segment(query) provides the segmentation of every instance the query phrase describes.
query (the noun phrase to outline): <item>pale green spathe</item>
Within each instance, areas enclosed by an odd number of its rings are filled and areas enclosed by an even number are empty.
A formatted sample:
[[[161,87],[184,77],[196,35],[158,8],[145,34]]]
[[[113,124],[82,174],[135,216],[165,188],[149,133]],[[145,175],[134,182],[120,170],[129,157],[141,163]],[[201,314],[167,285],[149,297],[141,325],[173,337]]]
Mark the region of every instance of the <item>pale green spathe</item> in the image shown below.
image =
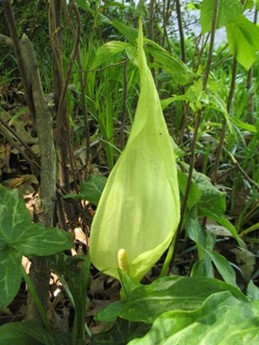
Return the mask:
[[[134,121],[126,147],[119,158],[109,177],[98,206],[92,225],[90,240],[90,253],[93,264],[101,271],[118,279],[118,253],[121,249],[125,250],[127,258],[127,273],[132,279],[140,280],[157,261],[168,247],[175,233],[180,217],[180,208],[176,166],[173,144],[165,123],[159,99],[152,75],[147,65],[146,59],[143,48],[143,36],[141,24],[139,29],[137,62],[139,67],[141,90]]]

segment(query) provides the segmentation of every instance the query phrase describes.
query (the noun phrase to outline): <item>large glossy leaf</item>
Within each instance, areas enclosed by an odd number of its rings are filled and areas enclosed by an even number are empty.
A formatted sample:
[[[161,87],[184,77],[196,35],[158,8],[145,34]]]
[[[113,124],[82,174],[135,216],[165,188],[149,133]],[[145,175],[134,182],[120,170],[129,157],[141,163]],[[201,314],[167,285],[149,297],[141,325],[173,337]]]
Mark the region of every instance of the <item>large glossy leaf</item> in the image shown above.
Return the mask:
[[[14,241],[13,246],[23,254],[23,255],[28,256],[32,255],[39,256],[45,256],[52,255],[61,251],[70,249],[73,245],[72,237],[68,233],[59,229],[50,227],[46,228],[38,224],[34,224],[32,223],[27,225],[25,230],[22,236],[18,241]]]
[[[28,210],[27,210],[20,193],[18,190],[14,190],[6,189],[0,186],[0,239],[1,237],[8,243],[12,243],[13,240],[19,238],[24,231],[20,230],[24,228],[24,223],[30,223],[31,219]]]
[[[241,14],[242,14],[242,6],[239,0],[220,0],[219,3],[218,13],[217,28],[219,28],[223,26],[226,26],[230,22],[234,20]],[[203,0],[201,7],[201,19],[202,33],[205,33],[210,31],[212,26],[212,22],[214,7],[214,2],[216,1],[210,0]]]
[[[7,189],[0,187],[0,289],[1,293],[0,304],[0,308],[3,308],[9,304],[15,296],[20,286],[21,278],[21,261],[22,255],[34,255],[41,256],[50,255],[71,248],[73,244],[72,239],[69,234],[64,231],[53,228],[45,228],[39,224],[34,224],[31,220],[29,213],[25,206],[23,199],[18,191]]]
[[[175,157],[171,138],[168,132],[161,108],[160,102],[152,76],[147,64],[143,48],[143,37],[142,28],[140,28],[138,43],[138,64],[140,72],[141,90],[135,117],[128,141],[126,146],[110,175],[98,205],[92,226],[90,240],[90,253],[93,264],[100,270],[119,279],[117,267],[123,268],[132,279],[140,280],[161,256],[169,245],[175,233],[179,221],[180,213],[179,195]]]
[[[152,323],[155,319],[157,317],[166,311],[173,310],[188,310],[190,311],[199,308],[207,297],[216,292],[228,291],[239,300],[247,301],[247,298],[242,294],[238,288],[215,279],[200,277],[187,277],[171,276],[158,279],[149,285],[143,285],[137,288],[133,289],[127,300],[116,302],[105,309],[98,314],[98,319],[102,320],[111,321],[115,319],[119,316],[128,320],[148,323]]]
[[[63,230],[59,230],[55,228],[46,228],[41,225],[42,224],[32,223],[30,215],[25,205],[22,197],[18,190],[15,190],[0,188],[0,249],[5,248],[12,249],[24,255],[37,255],[41,256],[46,255],[51,255],[60,251],[71,248],[73,244],[71,236]]]
[[[259,27],[247,19],[244,15],[240,15],[236,20],[229,23],[226,27],[228,40],[231,51],[235,54],[236,58],[240,64],[248,70],[255,61],[256,57],[256,53],[259,49],[259,39],[258,41],[259,33]]]
[[[148,345],[152,344],[167,345],[223,345],[257,345],[259,342],[259,333],[258,329],[259,319],[259,301],[249,302],[242,302],[233,297],[229,292],[222,292],[214,294],[207,299],[201,307],[193,311],[171,311],[163,314],[157,318],[152,327],[145,337],[131,341],[127,345]]]

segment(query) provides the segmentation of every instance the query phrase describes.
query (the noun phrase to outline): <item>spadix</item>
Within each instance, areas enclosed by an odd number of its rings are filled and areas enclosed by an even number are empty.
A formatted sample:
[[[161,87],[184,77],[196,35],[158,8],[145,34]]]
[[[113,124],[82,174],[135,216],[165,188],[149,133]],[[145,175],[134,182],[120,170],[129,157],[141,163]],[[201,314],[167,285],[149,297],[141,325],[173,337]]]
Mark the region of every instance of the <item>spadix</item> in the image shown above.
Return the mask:
[[[137,62],[140,74],[140,95],[134,120],[127,144],[110,175],[102,195],[93,221],[90,238],[90,253],[93,264],[101,271],[118,279],[118,268],[123,269],[133,279],[139,281],[158,260],[168,247],[175,233],[180,217],[180,206],[175,157],[172,140],[168,132],[161,108],[160,102],[153,78],[147,64],[143,48],[143,37],[142,26],[140,23],[139,29]]]

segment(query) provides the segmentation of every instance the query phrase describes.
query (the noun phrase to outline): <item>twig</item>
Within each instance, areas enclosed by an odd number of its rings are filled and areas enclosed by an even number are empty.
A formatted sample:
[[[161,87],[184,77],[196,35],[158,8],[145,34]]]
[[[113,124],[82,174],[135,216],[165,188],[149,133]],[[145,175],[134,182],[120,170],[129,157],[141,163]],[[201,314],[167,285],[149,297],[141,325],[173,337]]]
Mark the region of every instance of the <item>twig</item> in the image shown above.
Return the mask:
[[[76,31],[75,34],[74,44],[69,60],[65,78],[64,82],[62,85],[60,97],[58,103],[57,119],[56,138],[56,142],[59,142],[61,123],[62,125],[62,116],[64,116],[63,111],[64,113],[64,105],[68,87],[70,77],[71,77],[72,68],[76,57],[78,52],[79,41],[80,37],[80,26],[78,26]],[[76,15],[78,15],[78,14],[75,9],[75,3],[71,2],[73,10],[74,10]]]
[[[186,61],[186,57],[185,44],[185,40],[182,21],[181,9],[180,0],[176,0],[176,8],[178,24],[179,31],[180,37],[181,56],[181,58],[184,64]]]
[[[259,191],[259,184],[254,181],[243,169],[233,154],[228,151],[228,150],[223,147],[223,148],[230,156],[233,162],[238,169],[245,178],[246,179]]]
[[[35,110],[32,98],[32,92],[30,83],[28,77],[28,72],[24,63],[18,35],[17,31],[14,17],[10,2],[9,0],[2,0],[2,4],[6,18],[7,23],[10,34],[15,55],[17,62],[17,63],[21,76],[25,92],[26,100],[26,102],[29,108],[32,118],[34,125],[35,123]]]
[[[179,224],[176,233],[176,237],[172,243],[172,246],[175,242],[175,248],[173,254],[172,260],[169,264],[169,273],[173,264],[176,254],[176,250],[179,240],[180,234],[182,230],[187,203],[191,187],[193,171],[194,171],[195,159],[195,150],[199,127],[201,122],[203,112],[200,110],[197,115],[193,136],[193,139],[191,145],[191,155],[187,181],[185,192],[181,208],[181,215]],[[212,59],[213,50],[216,27],[218,11],[219,0],[215,0],[213,14],[212,26],[211,31],[211,39],[210,43],[209,54],[204,76],[203,79],[203,90],[205,90],[208,80]]]
[[[215,184],[217,180],[217,176],[220,160],[222,153],[226,132],[227,125],[226,120],[227,119],[224,119],[222,125],[219,144],[217,150],[214,166],[212,177],[211,179],[213,184]],[[234,59],[232,67],[232,75],[230,88],[228,97],[227,106],[227,111],[229,114],[231,106],[234,94],[236,77],[237,71],[237,61],[238,60]]]
[[[0,129],[1,130],[3,131],[4,135],[10,143],[10,144],[16,148],[18,152],[20,152],[23,156],[29,163],[33,171],[35,169],[35,165],[31,159],[32,158],[35,162],[38,168],[39,168],[38,159],[37,155],[36,155],[18,133],[11,127],[2,119],[0,117],[0,122],[2,126]],[[16,144],[16,143],[9,134],[6,133],[10,132],[22,145],[27,151],[29,153],[30,157],[21,149],[20,145]],[[3,127],[5,127],[8,132],[4,131]],[[11,142],[12,140],[12,144]]]

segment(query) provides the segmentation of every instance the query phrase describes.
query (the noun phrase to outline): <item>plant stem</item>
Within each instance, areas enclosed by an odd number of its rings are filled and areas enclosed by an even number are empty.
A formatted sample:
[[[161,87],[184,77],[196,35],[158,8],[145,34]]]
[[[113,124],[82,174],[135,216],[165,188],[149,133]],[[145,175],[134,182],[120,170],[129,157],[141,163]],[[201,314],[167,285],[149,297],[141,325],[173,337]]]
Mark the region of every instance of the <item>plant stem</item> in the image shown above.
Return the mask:
[[[175,246],[171,262],[169,264],[169,271],[170,271],[174,262],[177,247],[179,240],[180,234],[182,230],[184,222],[184,216],[186,211],[188,199],[192,181],[192,177],[194,169],[195,163],[195,152],[196,144],[198,136],[198,132],[202,117],[203,113],[201,109],[197,114],[197,117],[194,130],[192,143],[191,144],[191,155],[187,181],[185,192],[181,208],[181,215],[179,224],[177,229],[176,236],[174,240]],[[211,38],[210,42],[209,53],[206,67],[205,72],[203,78],[203,90],[205,90],[207,85],[210,70],[212,61],[214,43],[216,28],[218,13],[219,0],[215,0],[214,5],[212,25],[211,32]],[[173,241],[171,244],[172,245]]]
[[[184,63],[186,63],[186,58],[185,43],[185,39],[184,35],[182,19],[181,10],[180,0],[176,0],[176,8],[178,24],[180,38],[181,54],[181,58]]]
[[[29,108],[31,115],[34,126],[35,124],[35,110],[32,99],[32,92],[31,87],[28,76],[28,72],[25,65],[22,55],[20,43],[17,30],[14,16],[11,5],[9,0],[3,0],[2,3],[8,27],[12,41],[12,43],[16,59],[19,70],[23,84],[24,90],[25,92],[26,102]]]
[[[52,115],[49,110],[45,101],[38,69],[35,59],[31,42],[26,35],[23,35],[21,42],[22,52],[23,57],[28,73],[32,87],[32,94],[36,117],[36,128],[39,142],[41,162],[40,173],[40,189],[38,203],[38,221],[47,227],[53,226],[53,222],[56,194],[56,154],[54,145]],[[30,277],[37,293],[44,308],[47,309],[48,293],[50,271],[47,257],[33,257],[30,273]],[[29,295],[27,306],[27,318],[33,320],[42,321],[39,316],[37,307],[34,301],[33,296]]]
[[[211,179],[213,184],[215,184],[217,180],[217,176],[220,160],[222,153],[226,132],[227,124],[225,119],[224,118],[221,130],[219,143],[215,160],[213,173]],[[232,75],[230,88],[228,97],[227,106],[227,111],[229,114],[231,106],[234,94],[236,77],[237,71],[237,61],[238,60],[234,59],[232,67]]]
[[[22,276],[24,280],[27,285],[31,296],[33,300],[35,305],[37,308],[43,324],[44,325],[46,329],[50,331],[50,326],[47,317],[45,307],[43,306],[41,301],[33,284],[32,281],[25,271],[23,266],[21,266]]]

